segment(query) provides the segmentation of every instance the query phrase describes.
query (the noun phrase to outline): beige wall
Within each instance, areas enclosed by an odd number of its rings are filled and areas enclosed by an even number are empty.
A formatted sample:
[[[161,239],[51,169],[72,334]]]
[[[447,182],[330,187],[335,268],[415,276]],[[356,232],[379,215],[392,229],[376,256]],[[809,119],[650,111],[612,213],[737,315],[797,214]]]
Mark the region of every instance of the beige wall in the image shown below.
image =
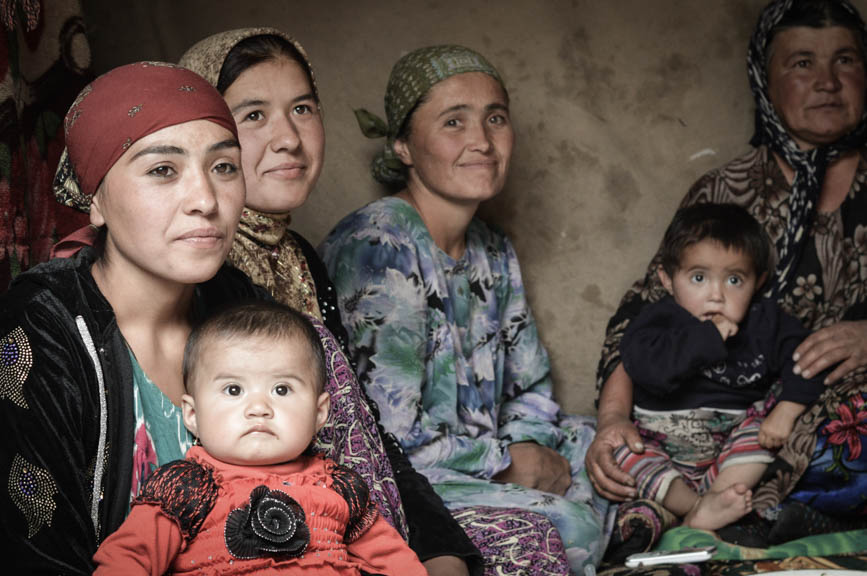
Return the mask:
[[[764,0],[355,0],[291,1],[166,0],[130,2],[125,10],[110,0],[83,1],[96,72],[137,59],[176,60],[189,45],[206,35],[229,28],[270,24],[293,34],[306,48],[315,66],[325,111],[327,150],[325,169],[312,199],[294,218],[295,227],[316,245],[344,214],[378,197],[382,192],[369,176],[368,163],[380,143],[366,140],[357,129],[351,108],[364,106],[382,115],[382,95],[392,63],[409,49],[436,43],[460,43],[481,51],[499,68],[510,90],[517,142],[512,171],[505,191],[481,210],[485,218],[509,232],[521,259],[527,289],[552,360],[558,398],[570,412],[593,412],[595,370],[606,323],[628,285],[641,274],[679,200],[696,177],[748,149],[753,107],[745,71],[746,44]],[[855,2],[866,15],[867,0]]]

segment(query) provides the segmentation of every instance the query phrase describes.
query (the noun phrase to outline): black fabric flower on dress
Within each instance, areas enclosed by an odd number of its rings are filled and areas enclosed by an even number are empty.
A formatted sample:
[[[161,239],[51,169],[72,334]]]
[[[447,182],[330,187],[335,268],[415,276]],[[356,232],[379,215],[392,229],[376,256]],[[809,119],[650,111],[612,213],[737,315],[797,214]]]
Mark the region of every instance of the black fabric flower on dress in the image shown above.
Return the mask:
[[[298,502],[282,491],[269,489],[264,485],[260,485],[251,492],[249,506],[232,510],[227,519],[225,529],[225,542],[230,553],[236,558],[245,559],[264,557],[297,557],[304,553],[310,539],[310,533],[305,521],[304,511]]]

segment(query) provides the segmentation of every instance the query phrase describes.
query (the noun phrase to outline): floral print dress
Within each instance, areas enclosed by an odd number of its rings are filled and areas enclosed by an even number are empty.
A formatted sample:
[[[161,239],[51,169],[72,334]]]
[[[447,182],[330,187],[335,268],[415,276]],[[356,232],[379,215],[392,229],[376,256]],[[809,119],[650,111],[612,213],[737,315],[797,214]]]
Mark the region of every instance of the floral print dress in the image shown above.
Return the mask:
[[[475,218],[467,229],[465,254],[457,261],[438,249],[416,210],[400,198],[390,197],[374,202],[343,219],[319,249],[337,289],[340,312],[349,335],[349,345],[361,379],[372,399],[380,406],[383,426],[398,437],[415,467],[427,476],[450,509],[479,505],[525,508],[547,515],[560,531],[573,571],[599,561],[606,542],[602,532],[608,503],[595,495],[583,467],[584,454],[595,433],[594,420],[564,415],[553,398],[549,362],[524,293],[517,257],[508,239]],[[511,484],[495,484],[489,479],[510,466],[509,443],[532,441],[558,451],[571,462],[573,482],[564,498]]]
[[[171,461],[181,459],[193,443],[193,436],[185,427],[182,408],[173,404],[170,400],[145,373],[130,349],[129,354],[133,372],[133,394],[135,422],[135,428],[133,448],[133,475],[130,498],[131,500],[138,496],[142,486],[156,468]]]
[[[867,512],[867,450],[862,450],[862,444],[867,441],[867,378],[863,369],[856,371],[825,391],[822,397],[807,410],[769,468],[771,480],[760,485],[753,496],[754,507],[771,515],[785,497],[801,501],[827,513],[864,516]],[[808,226],[809,237],[797,262],[795,275],[778,299],[783,308],[813,331],[843,321],[867,319],[867,161],[863,152],[851,189],[839,208],[832,212],[820,212]],[[730,202],[744,206],[762,223],[773,242],[778,240],[790,224],[790,186],[769,149],[762,146],[699,179],[682,202],[682,206],[700,202]],[[643,279],[635,283],[622,300],[618,310],[609,322],[598,373],[597,387],[601,386],[619,363],[619,344],[627,325],[647,303],[659,300],[666,294],[655,272],[660,261],[658,253],[651,262]]]

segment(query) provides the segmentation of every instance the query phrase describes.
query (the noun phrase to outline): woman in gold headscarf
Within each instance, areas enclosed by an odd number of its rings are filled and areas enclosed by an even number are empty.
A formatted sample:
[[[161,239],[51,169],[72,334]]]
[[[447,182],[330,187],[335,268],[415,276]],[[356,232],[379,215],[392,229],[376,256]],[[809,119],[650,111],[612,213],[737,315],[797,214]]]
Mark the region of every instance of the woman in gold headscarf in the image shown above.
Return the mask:
[[[343,346],[346,341],[331,283],[313,247],[301,236],[289,228],[292,211],[304,204],[319,178],[323,166],[325,138],[321,107],[313,70],[302,46],[288,35],[274,28],[249,28],[220,33],[198,42],[181,57],[180,64],[201,74],[223,95],[238,125],[247,197],[229,260],[282,303],[322,320]],[[414,471],[393,436],[386,434],[372,418],[358,426],[358,414],[366,412],[368,403],[353,374],[342,373],[341,395],[332,396],[333,445],[343,445],[344,459],[353,469],[367,471],[366,478],[373,478],[386,517],[401,532],[432,574],[442,565],[444,574],[482,573],[481,555],[423,477]],[[389,458],[376,458],[384,452]]]

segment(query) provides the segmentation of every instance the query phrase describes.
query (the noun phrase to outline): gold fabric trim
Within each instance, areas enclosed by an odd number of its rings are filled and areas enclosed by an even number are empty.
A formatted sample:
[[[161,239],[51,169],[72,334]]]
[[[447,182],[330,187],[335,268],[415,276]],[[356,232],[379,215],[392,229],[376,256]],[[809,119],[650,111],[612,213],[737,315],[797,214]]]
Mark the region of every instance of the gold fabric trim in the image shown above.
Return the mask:
[[[268,215],[244,207],[236,235],[228,259],[236,267],[248,275],[254,283],[267,289],[277,301],[322,320],[317,298],[316,288],[302,249],[288,229],[290,214]]]

